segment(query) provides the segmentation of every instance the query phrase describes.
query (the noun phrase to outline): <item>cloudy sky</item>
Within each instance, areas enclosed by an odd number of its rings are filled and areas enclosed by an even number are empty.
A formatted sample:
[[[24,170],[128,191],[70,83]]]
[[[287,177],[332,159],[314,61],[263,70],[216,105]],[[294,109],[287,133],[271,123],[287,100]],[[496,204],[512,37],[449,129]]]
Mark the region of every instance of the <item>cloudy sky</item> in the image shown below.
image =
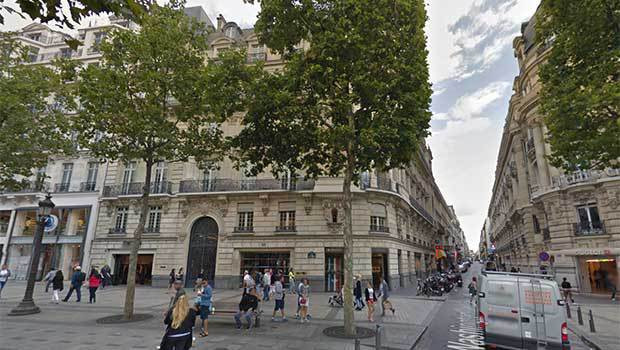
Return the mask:
[[[495,163],[513,80],[518,71],[512,48],[512,40],[519,32],[520,24],[532,16],[540,0],[426,0],[429,19],[427,26],[430,72],[434,87],[432,133],[428,141],[434,154],[433,167],[434,175],[447,201],[454,206],[471,249],[476,250],[480,231],[485,218],[494,177]],[[251,26],[254,22],[259,7],[245,4],[241,0],[188,0],[188,6],[202,5],[213,21],[218,14],[223,14],[227,20],[236,22],[243,27]],[[30,22],[13,15],[7,17],[2,30],[14,30]]]

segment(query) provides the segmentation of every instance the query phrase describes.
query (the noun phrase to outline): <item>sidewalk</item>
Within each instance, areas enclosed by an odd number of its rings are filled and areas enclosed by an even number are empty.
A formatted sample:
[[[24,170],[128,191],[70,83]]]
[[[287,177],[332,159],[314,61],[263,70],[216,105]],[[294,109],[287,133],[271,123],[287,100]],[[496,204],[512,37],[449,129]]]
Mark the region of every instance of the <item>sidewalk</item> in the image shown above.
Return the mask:
[[[40,314],[16,317],[5,316],[21,299],[26,284],[13,281],[5,289],[0,300],[0,336],[3,340],[0,349],[11,348],[63,350],[100,349],[154,349],[159,342],[163,333],[162,313],[166,308],[170,296],[161,288],[139,287],[136,292],[136,313],[147,313],[155,316],[147,321],[117,325],[102,325],[95,323],[98,318],[121,313],[125,289],[119,286],[97,292],[97,304],[88,304],[86,292],[79,304],[75,302],[75,297],[68,303],[53,304],[49,302],[51,295],[43,292],[43,286],[37,283],[35,295],[36,304],[43,310]],[[289,322],[272,322],[270,317],[274,304],[272,300],[261,305],[264,312],[260,328],[239,331],[235,329],[232,317],[214,317],[209,325],[209,337],[196,340],[198,349],[230,350],[263,348],[276,349],[314,350],[329,349],[353,349],[354,341],[326,337],[322,332],[328,326],[342,325],[342,309],[328,307],[327,301],[331,293],[317,293],[310,294],[310,312],[313,317],[309,324],[301,324],[292,318],[296,308],[295,297],[287,294],[285,307]],[[396,314],[380,318],[380,309],[375,315],[376,322],[384,326],[383,346],[387,349],[404,349],[409,350],[425,329],[427,318],[442,302],[415,299],[405,294],[390,298],[397,309]],[[217,303],[237,303],[240,296],[240,290],[215,290],[214,299],[217,314]],[[354,313],[358,326],[375,329],[375,325],[366,321],[366,310]],[[362,341],[362,348],[374,347],[374,337]]]
[[[612,302],[608,296],[602,297],[595,295],[581,294],[574,297],[576,304],[570,305],[571,309],[572,318],[568,320],[569,328],[587,342],[601,350],[614,349],[620,349],[620,301]],[[595,332],[590,332],[589,321],[589,311],[592,311],[595,328]],[[582,309],[583,325],[579,325],[577,312],[578,306]]]

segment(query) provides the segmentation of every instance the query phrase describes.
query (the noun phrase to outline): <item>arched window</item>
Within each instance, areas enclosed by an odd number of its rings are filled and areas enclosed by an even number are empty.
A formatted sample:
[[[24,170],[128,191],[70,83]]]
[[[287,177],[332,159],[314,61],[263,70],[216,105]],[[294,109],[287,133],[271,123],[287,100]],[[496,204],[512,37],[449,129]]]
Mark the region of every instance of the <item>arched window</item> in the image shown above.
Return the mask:
[[[337,208],[333,208],[331,209],[332,223],[338,223],[338,210]]]

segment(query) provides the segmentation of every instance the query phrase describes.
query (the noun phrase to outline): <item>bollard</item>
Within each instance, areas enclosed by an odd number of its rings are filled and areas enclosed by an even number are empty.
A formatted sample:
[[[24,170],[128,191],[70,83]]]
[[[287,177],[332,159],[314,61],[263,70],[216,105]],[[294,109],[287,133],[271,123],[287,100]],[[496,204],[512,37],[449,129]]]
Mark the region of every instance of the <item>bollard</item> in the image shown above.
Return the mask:
[[[589,322],[590,330],[593,334],[594,333],[596,332],[593,317],[592,310],[589,310]]]
[[[578,306],[577,311],[578,321],[579,325],[583,325],[582,311],[581,310],[580,306]]]
[[[568,302],[566,302],[566,308],[567,318],[570,319],[572,318],[571,311],[570,307]]]
[[[360,350],[361,348],[361,343],[359,338],[356,338],[355,341],[355,350]]]
[[[382,349],[381,340],[382,326],[380,325],[376,325],[376,329],[375,344],[375,349],[378,350]]]

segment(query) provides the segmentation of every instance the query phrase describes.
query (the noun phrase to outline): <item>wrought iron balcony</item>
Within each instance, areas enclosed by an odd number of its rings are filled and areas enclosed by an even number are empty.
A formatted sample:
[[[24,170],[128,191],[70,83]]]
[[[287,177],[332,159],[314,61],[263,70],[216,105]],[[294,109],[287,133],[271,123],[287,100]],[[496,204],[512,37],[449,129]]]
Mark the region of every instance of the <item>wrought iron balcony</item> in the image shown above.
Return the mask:
[[[254,233],[253,226],[241,226],[239,227],[234,227],[233,233]]]
[[[144,229],[144,233],[150,234],[159,233],[160,233],[160,227],[150,227],[146,226]]]
[[[267,57],[267,56],[266,52],[257,52],[253,53],[249,53],[247,57],[247,63],[254,63],[260,61],[266,61]]]
[[[288,225],[286,226],[276,226],[275,228],[275,232],[296,232],[296,226],[294,225]]]
[[[370,225],[370,231],[373,232],[389,233],[389,227],[385,226]]]
[[[429,212],[411,195],[409,197],[410,204],[425,218],[428,222],[433,223],[434,219],[433,218]]]
[[[104,187],[103,194],[104,197],[112,197],[126,195],[137,195],[142,194],[144,185],[144,183],[140,182],[134,182],[130,183],[125,183],[120,185],[106,186]],[[150,194],[172,194],[172,182],[162,181],[164,182],[159,182],[151,183],[150,190]]]
[[[242,180],[224,179],[214,179],[210,180],[189,180],[181,181],[179,189],[180,193],[220,192],[250,191],[271,190],[288,190],[292,191],[305,190],[312,190],[314,187],[314,180],[293,179],[289,181],[282,179],[246,179]]]
[[[384,176],[378,176],[377,179],[377,188],[382,190],[393,191],[391,179]]]
[[[606,234],[604,223],[601,221],[591,222],[587,221],[585,222],[581,222],[573,224],[574,230],[576,236],[585,236],[602,235]]]
[[[126,234],[126,228],[110,228],[108,233],[111,234],[115,234],[122,235]]]
[[[58,183],[54,185],[54,192],[58,193],[63,192],[70,192],[70,183]]]
[[[96,191],[96,182],[82,182],[80,185],[80,191],[83,192],[92,192]]]

